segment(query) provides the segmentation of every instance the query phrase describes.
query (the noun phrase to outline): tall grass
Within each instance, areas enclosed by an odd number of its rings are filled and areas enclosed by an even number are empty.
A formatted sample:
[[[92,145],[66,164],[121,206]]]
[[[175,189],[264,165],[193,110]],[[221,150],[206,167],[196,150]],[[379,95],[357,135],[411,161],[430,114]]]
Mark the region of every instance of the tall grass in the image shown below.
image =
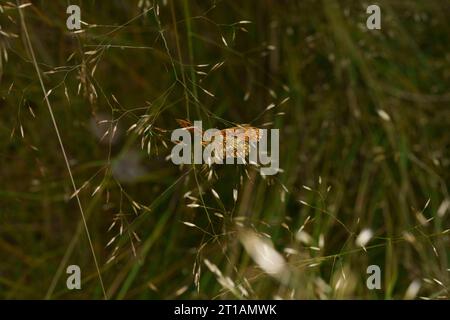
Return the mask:
[[[444,12],[449,9],[446,1],[378,1],[382,9],[382,30],[366,30],[366,5],[358,1],[264,1],[252,2],[220,1],[84,1],[78,1],[82,11],[83,31],[75,34],[66,29],[66,1],[36,1],[21,8],[29,35],[29,45],[16,3],[2,2],[0,45],[1,52],[0,149],[0,297],[5,298],[45,298],[52,299],[103,298],[102,288],[76,199],[82,206],[108,299],[226,298],[334,299],[339,298],[378,299],[447,299],[449,279],[449,134],[450,117],[448,88],[450,83],[449,28]],[[176,119],[201,120],[209,127],[224,129],[241,124],[280,129],[281,174],[263,178],[254,166],[176,166],[167,159],[171,148],[170,131],[178,127]],[[65,269],[72,263],[82,267],[82,290],[67,290]],[[74,191],[45,100],[49,99],[76,186]],[[366,285],[368,265],[378,265],[382,273],[381,290],[369,290]],[[40,85],[35,66],[42,72],[44,91]]]

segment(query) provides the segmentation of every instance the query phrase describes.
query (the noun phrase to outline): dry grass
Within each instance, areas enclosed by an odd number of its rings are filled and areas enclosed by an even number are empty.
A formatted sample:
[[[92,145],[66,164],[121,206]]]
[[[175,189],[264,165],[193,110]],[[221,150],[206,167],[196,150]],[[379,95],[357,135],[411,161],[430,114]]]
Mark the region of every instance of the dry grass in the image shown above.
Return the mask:
[[[334,299],[345,298],[384,299],[447,299],[449,279],[449,135],[449,108],[450,60],[448,44],[449,27],[444,12],[450,8],[443,2],[382,1],[383,30],[369,33],[364,27],[365,9],[358,1],[308,1],[245,3],[226,1],[197,3],[189,1],[81,1],[83,30],[74,34],[66,31],[66,4],[39,0],[20,8],[10,2],[1,3],[0,57],[0,140],[5,142],[0,148],[0,236],[0,294],[2,298],[103,298],[119,299],[204,298]],[[261,176],[258,168],[251,165],[172,165],[170,131],[180,126],[175,119],[202,120],[206,128],[280,128],[281,171],[275,176]],[[82,268],[82,291],[68,291],[65,286],[65,267],[76,263]],[[375,264],[382,269],[382,290],[368,290],[366,267]]]

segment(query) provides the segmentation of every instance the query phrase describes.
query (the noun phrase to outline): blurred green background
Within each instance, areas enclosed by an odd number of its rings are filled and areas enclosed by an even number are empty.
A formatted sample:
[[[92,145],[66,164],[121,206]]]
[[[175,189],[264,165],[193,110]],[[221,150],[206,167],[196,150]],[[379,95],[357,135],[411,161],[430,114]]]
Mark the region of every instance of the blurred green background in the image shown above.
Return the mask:
[[[273,299],[356,299],[449,298],[449,263],[450,91],[450,26],[448,22],[449,0],[420,1],[416,0],[380,1],[382,30],[366,30],[367,8],[372,2],[343,0],[261,1],[87,1],[69,1],[81,7],[82,32],[74,33],[66,28],[68,1],[40,1],[21,8],[36,58],[73,173],[107,296],[111,299]],[[16,2],[1,1],[0,26],[1,74],[0,105],[0,297],[6,299],[100,299],[104,297],[76,199],[28,46]],[[205,127],[225,128],[241,124],[280,129],[280,157],[282,173],[263,179],[252,166],[215,166],[213,176],[202,165],[178,167],[165,158],[171,153],[170,131],[178,127],[176,119],[203,120]],[[282,257],[284,276],[268,275],[257,258],[265,246]],[[80,265],[82,276],[82,290],[67,290],[67,265]],[[369,290],[366,285],[368,265],[381,267],[381,290]],[[363,230],[373,237],[362,247],[358,236]],[[256,239],[255,246],[245,245],[248,238]]]

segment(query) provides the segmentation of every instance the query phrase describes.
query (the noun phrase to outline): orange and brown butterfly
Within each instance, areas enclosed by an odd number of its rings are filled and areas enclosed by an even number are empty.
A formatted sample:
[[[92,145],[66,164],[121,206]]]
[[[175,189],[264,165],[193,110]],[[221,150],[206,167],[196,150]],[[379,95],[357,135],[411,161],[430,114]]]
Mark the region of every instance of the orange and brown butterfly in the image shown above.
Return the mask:
[[[234,142],[231,146],[232,149],[227,153],[228,150],[223,150],[224,155],[230,154],[234,157],[244,157],[248,155],[250,149],[250,145],[258,142],[261,138],[260,132],[258,128],[251,126],[247,124],[243,124],[237,126],[223,129],[218,132],[222,136],[223,145],[227,147],[227,137],[233,137]],[[182,127],[194,133],[197,129],[200,135],[203,136],[203,132],[199,129],[193,126],[193,125],[189,120],[176,119],[177,123]],[[214,142],[213,138],[212,141],[202,141],[202,145],[206,146]]]

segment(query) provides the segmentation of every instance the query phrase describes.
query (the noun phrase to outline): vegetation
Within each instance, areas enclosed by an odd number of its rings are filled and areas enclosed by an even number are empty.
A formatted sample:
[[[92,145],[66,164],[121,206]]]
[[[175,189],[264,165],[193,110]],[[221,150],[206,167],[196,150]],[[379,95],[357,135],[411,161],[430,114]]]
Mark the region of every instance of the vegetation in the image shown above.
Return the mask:
[[[401,299],[406,298],[447,299],[449,295],[449,258],[450,98],[449,1],[376,1],[382,11],[382,30],[366,30],[367,3],[349,0],[297,1],[147,1],[69,1],[81,7],[82,30],[74,32],[66,27],[68,1],[36,1],[32,3],[1,1],[0,27],[0,162],[0,297],[11,299],[143,299],[342,299]],[[262,177],[253,165],[175,165],[168,159],[172,145],[169,133],[180,126],[176,119],[202,120],[205,127],[224,129],[243,124],[280,130],[280,174]],[[66,289],[66,267],[79,264],[82,272],[82,290]],[[366,284],[369,265],[381,267],[381,289],[369,290]],[[54,127],[59,129],[63,150]]]

